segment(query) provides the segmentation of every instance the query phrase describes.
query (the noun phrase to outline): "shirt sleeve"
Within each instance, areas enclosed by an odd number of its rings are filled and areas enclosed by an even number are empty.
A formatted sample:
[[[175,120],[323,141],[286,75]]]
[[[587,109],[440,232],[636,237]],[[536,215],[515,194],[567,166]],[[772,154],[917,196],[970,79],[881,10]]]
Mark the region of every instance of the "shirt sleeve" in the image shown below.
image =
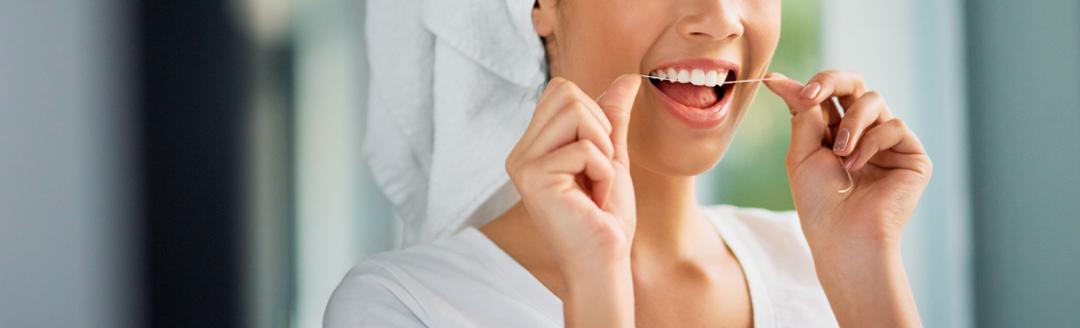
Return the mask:
[[[328,328],[351,327],[426,327],[414,311],[406,304],[408,296],[403,287],[393,276],[391,272],[374,262],[368,262],[358,266],[349,272],[333,293],[325,310],[323,326]]]

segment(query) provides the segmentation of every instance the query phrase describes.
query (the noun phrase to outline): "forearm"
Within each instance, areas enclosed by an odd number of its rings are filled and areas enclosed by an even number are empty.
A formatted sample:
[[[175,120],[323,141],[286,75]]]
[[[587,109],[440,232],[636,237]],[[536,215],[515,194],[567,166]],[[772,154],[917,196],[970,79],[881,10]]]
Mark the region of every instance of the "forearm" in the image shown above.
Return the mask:
[[[846,247],[845,249],[813,252],[817,273],[835,315],[841,327],[922,327],[921,321],[901,258],[899,247]]]
[[[563,299],[564,319],[566,327],[634,327],[634,305],[633,282],[629,260],[605,266],[581,274],[567,275],[568,295]]]

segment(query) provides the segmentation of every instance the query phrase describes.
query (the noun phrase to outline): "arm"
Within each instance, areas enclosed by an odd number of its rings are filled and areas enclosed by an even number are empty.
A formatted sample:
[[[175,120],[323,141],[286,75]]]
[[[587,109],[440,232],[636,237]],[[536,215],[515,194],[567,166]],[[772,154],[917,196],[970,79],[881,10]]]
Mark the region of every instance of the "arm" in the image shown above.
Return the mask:
[[[578,276],[568,280],[568,295],[563,302],[565,327],[634,327],[634,305],[633,284],[629,259],[601,266],[593,265],[591,274]]]
[[[633,285],[630,267],[630,246],[636,228],[636,212],[632,182],[630,178],[626,134],[633,101],[641,82],[638,75],[624,75],[614,82],[599,100],[594,101],[572,82],[561,78],[555,78],[549,83],[539,101],[531,123],[507,159],[506,168],[536,231],[550,246],[568,290],[563,296],[565,323],[567,327],[632,327],[634,323]]]
[[[853,72],[828,71],[817,74],[805,85],[776,74],[781,79],[765,82],[769,89],[784,99],[793,115],[791,143],[787,158],[787,171],[802,229],[810,245],[818,277],[841,326],[874,326],[919,327],[921,323],[900,256],[900,242],[903,230],[931,176],[932,165],[918,138],[900,119],[894,117],[880,94],[867,90],[861,76]],[[853,189],[848,189],[848,173],[855,182]],[[834,96],[841,105],[836,107],[831,100]]]
[[[874,249],[871,247],[856,251],[835,250],[831,251],[813,251],[817,274],[835,315],[841,327],[921,327],[919,316],[909,282],[902,263],[899,249],[893,248]],[[862,248],[856,245],[850,249]]]

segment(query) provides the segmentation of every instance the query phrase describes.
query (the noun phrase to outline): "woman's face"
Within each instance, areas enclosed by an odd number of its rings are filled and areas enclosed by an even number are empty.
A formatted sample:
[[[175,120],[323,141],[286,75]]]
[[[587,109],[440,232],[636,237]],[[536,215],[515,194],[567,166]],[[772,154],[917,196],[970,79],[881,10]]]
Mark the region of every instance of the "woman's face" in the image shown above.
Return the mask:
[[[650,80],[642,84],[633,109],[628,137],[629,151],[633,165],[663,176],[688,176],[700,174],[715,165],[724,154],[757,88],[757,83],[709,87],[710,82],[758,78],[765,75],[780,35],[780,0],[540,0],[532,16],[538,35],[545,39],[551,74],[569,79],[595,98],[619,75],[631,73],[689,78],[691,83]]]

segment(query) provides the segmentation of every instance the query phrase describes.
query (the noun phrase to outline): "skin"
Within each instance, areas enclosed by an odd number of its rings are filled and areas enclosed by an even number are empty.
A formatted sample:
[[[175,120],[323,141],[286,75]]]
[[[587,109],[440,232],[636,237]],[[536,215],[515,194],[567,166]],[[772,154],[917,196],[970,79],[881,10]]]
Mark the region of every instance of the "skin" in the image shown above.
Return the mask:
[[[695,196],[694,177],[715,165],[723,156],[759,84],[742,84],[734,89],[730,115],[718,127],[691,129],[665,110],[638,75],[669,61],[691,58],[719,58],[740,64],[739,79],[764,76],[780,35],[780,0],[592,0],[588,1],[540,0],[532,15],[537,34],[545,40],[552,79],[538,102],[532,122],[506,161],[506,169],[523,200],[481,230],[563,301],[566,326],[752,326],[752,306],[741,266],[700,210]],[[823,288],[841,326],[921,326],[900,256],[900,237],[931,175],[931,163],[917,137],[892,114],[881,95],[868,91],[861,76],[853,72],[827,71],[815,75],[806,85],[789,79],[766,82],[768,88],[785,101],[792,113],[792,139],[786,162],[793,197]],[[859,185],[848,193],[830,192],[846,187],[845,167],[854,175]],[[827,99],[836,95],[846,110],[842,119]]]

